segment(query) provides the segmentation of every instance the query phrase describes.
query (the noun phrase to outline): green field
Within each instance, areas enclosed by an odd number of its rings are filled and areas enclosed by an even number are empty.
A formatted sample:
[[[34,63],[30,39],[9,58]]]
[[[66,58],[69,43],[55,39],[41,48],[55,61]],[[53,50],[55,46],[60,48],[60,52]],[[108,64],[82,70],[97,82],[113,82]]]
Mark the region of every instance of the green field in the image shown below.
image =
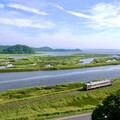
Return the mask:
[[[109,60],[113,60],[112,55],[100,54],[77,54],[66,56],[42,56],[26,55],[24,55],[28,57],[26,58],[19,59],[11,58],[11,56],[21,56],[19,55],[10,55],[4,54],[6,55],[1,54],[0,57],[0,66],[4,66],[7,68],[3,69],[0,69],[0,72],[10,72],[25,71],[29,71],[46,70],[52,70],[69,69],[79,68],[92,67],[99,66],[112,65],[116,65],[120,64],[120,58],[115,58],[116,61],[108,62],[105,61]],[[95,59],[91,62],[87,64],[83,64],[79,62],[83,59],[85,58],[93,58]],[[6,67],[8,63],[14,65],[11,67]],[[23,54],[22,56],[24,56]]]
[[[79,83],[72,83],[60,85],[44,87],[39,87],[27,88],[2,92],[0,94],[0,119],[3,120],[42,120],[50,118],[58,117],[59,116],[63,116],[75,114],[79,114],[85,112],[91,111],[97,106],[95,105],[101,104],[101,101],[107,96],[111,93],[113,93],[119,90],[120,90],[120,78],[116,78],[118,79],[114,79],[113,85],[111,86],[101,88],[88,91],[83,91],[82,86],[83,88],[83,83],[77,82]]]

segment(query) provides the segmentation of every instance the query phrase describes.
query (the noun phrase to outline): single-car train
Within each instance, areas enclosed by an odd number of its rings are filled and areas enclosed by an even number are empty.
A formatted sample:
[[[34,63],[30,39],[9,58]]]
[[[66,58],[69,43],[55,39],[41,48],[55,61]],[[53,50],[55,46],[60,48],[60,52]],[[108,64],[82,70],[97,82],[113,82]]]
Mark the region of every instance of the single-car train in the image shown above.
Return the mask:
[[[107,80],[103,80],[94,82],[85,83],[83,87],[84,90],[88,90],[98,88],[105,86],[109,86],[113,84],[113,81],[108,79],[105,79]]]

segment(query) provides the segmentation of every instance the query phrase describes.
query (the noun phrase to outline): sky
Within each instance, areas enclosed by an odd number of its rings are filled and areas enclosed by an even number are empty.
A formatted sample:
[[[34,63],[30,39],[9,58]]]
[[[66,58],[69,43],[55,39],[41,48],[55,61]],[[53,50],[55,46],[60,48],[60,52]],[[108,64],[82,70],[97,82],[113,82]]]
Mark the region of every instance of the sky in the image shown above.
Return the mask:
[[[72,49],[76,48],[83,49],[120,49],[120,32],[119,34],[120,28],[120,0],[0,0],[0,45],[11,45],[20,44],[27,45],[33,47],[39,47],[48,46],[54,48],[68,48]]]

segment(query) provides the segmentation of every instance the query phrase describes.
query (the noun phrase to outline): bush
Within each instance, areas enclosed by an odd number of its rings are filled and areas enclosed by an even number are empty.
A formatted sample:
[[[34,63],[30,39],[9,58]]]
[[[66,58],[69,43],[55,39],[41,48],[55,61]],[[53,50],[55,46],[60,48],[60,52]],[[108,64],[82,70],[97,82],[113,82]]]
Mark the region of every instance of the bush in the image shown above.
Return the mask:
[[[105,99],[104,98],[103,105],[96,106],[98,107],[93,111],[92,116],[92,120],[120,120],[120,92],[119,90],[116,94],[112,94]]]

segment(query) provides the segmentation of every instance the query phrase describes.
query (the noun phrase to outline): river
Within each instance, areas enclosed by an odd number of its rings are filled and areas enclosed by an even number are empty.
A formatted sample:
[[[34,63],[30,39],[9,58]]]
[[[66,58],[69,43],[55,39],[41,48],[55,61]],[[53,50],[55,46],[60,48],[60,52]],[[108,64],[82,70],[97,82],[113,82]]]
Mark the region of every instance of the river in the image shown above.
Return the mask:
[[[113,65],[109,66],[103,66],[99,67],[83,68],[79,69],[65,70],[45,71],[41,71],[27,72],[20,72],[4,73],[0,73],[0,91],[4,91],[6,90],[20,88],[26,87],[39,86],[48,86],[53,85],[66,83],[71,82],[80,82],[78,81],[84,82],[94,80],[100,80],[110,78],[108,79],[113,78],[120,77],[120,65]]]

